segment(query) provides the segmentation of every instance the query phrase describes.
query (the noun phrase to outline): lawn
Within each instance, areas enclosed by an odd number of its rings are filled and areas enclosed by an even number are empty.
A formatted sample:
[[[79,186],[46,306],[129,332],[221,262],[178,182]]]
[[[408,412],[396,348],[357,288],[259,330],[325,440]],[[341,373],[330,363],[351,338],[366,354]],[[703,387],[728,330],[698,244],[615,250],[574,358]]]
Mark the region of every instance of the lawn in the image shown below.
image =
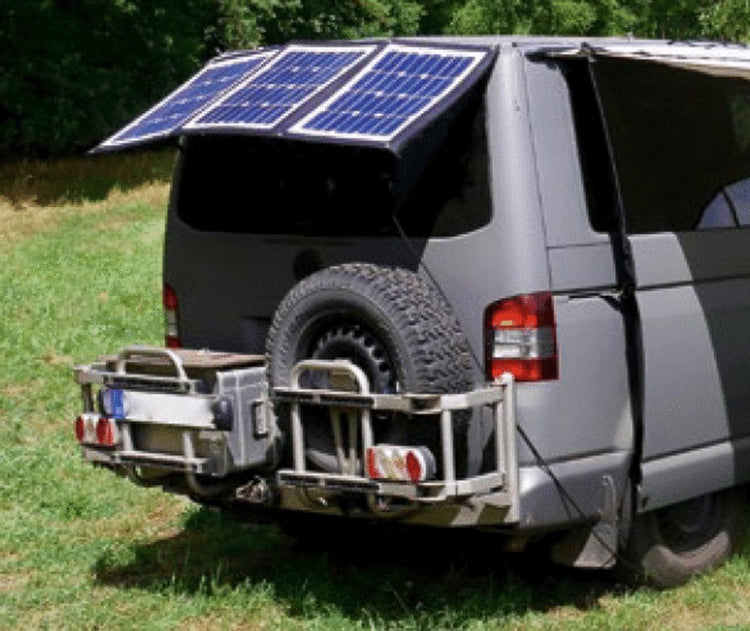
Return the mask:
[[[500,552],[498,539],[488,535],[370,533],[363,542],[343,544],[334,549],[299,545],[272,525],[244,525],[188,501],[143,488],[82,462],[72,436],[72,421],[79,408],[70,367],[130,343],[159,343],[162,335],[160,270],[169,158],[158,154],[120,169],[114,161],[101,173],[91,174],[89,163],[68,162],[56,171],[54,166],[27,165],[31,180],[17,166],[0,169],[0,258],[0,570],[0,629],[468,629],[750,629],[750,542],[722,569],[673,591],[628,590],[606,574],[573,572],[538,563],[532,557],[508,558]],[[64,185],[68,175],[75,181],[71,190]]]

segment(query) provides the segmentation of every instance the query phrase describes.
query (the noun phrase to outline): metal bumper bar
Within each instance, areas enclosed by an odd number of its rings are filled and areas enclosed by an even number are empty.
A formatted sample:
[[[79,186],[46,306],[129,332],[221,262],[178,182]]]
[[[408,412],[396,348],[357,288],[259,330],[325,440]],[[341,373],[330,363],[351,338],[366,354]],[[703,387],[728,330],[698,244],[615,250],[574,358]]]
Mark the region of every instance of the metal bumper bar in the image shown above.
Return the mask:
[[[369,392],[368,380],[360,369],[347,361],[304,360],[296,365],[291,376],[289,387],[278,387],[273,390],[274,399],[291,403],[291,426],[294,468],[277,471],[278,485],[371,494],[408,500],[420,503],[439,503],[474,496],[491,495],[493,504],[508,506],[508,521],[517,520],[518,488],[514,379],[506,374],[493,385],[465,393],[436,395],[430,394],[378,394]],[[384,411],[423,416],[438,416],[440,423],[442,479],[416,483],[370,479],[357,474],[357,461],[363,463],[367,449],[373,446],[372,411]],[[482,475],[460,480],[456,480],[453,432],[453,412],[481,406],[491,407],[494,423],[496,466],[494,471]],[[340,470],[338,474],[307,470],[305,460],[305,437],[301,411],[302,406],[325,406],[332,410],[331,421]],[[300,385],[302,375],[316,372],[328,374],[329,383],[338,385],[336,389],[319,389],[305,388]],[[342,444],[340,426],[345,421],[349,422],[348,445]],[[358,441],[357,428],[362,438]]]

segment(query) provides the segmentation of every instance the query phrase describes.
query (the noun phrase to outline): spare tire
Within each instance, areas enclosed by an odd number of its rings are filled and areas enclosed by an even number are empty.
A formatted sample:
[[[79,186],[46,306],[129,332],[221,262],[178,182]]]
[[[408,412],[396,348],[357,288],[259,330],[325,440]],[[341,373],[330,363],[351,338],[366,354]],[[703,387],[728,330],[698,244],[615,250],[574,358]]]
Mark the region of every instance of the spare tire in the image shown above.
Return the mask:
[[[312,274],[294,286],[277,308],[269,333],[267,343],[269,386],[289,386],[292,367],[302,359],[348,359],[361,368],[369,378],[371,391],[381,393],[411,392],[418,393],[449,393],[471,389],[473,378],[470,349],[457,320],[443,296],[415,273],[403,269],[356,263],[327,268]],[[403,419],[377,419],[374,429],[376,442],[397,442],[426,445],[432,449],[439,449],[439,432],[436,423],[425,420]],[[313,410],[308,410],[304,419],[306,431],[306,454],[309,461],[325,471],[336,471],[338,467],[334,452],[330,426],[325,415],[315,419]],[[277,411],[282,428],[288,420],[283,409]]]

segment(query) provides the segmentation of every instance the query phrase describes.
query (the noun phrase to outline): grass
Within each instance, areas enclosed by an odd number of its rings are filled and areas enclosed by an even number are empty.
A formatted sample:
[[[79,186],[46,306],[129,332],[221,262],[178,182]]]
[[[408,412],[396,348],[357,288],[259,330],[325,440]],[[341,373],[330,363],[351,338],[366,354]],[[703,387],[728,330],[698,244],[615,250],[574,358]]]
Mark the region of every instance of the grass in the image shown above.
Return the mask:
[[[662,593],[627,589],[606,575],[556,569],[527,557],[508,559],[500,553],[498,540],[484,534],[383,532],[368,536],[364,545],[344,541],[331,550],[301,546],[270,525],[242,525],[186,500],[143,488],[82,462],[72,439],[71,423],[78,409],[78,394],[71,378],[71,366],[131,342],[157,343],[161,340],[160,269],[167,187],[163,177],[145,178],[141,184],[118,186],[115,177],[107,196],[85,195],[73,204],[63,190],[51,205],[32,194],[21,208],[9,196],[0,197],[0,217],[4,232],[0,244],[0,491],[0,629],[301,629],[510,630],[533,629],[750,629],[750,546],[747,542],[727,566],[680,589]]]
[[[151,151],[91,156],[76,156],[50,161],[37,160],[33,159],[0,163],[0,193],[5,203],[17,209],[73,203],[104,200],[115,190],[128,191],[154,181],[168,182],[174,160],[174,152],[170,150]]]

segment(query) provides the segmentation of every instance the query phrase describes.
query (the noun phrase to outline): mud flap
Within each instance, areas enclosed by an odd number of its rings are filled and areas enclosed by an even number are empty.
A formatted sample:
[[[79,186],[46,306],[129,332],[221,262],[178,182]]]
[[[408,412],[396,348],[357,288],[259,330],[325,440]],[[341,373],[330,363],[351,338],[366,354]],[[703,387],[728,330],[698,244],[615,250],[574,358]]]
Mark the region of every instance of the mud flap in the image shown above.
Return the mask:
[[[603,497],[601,519],[592,526],[585,526],[569,531],[563,539],[552,547],[550,556],[553,562],[563,565],[580,568],[597,569],[610,569],[615,565],[617,558],[619,524],[617,495],[613,478],[607,475],[602,477]]]

